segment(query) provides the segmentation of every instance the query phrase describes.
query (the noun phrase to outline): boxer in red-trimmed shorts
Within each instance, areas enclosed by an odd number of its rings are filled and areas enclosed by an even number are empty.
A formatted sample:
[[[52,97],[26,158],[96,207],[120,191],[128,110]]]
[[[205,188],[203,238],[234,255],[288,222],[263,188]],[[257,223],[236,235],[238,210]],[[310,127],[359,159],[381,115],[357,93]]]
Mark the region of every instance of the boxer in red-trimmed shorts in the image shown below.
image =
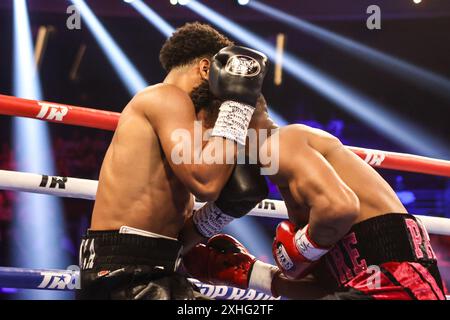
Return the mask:
[[[244,247],[232,238],[222,235],[211,239],[206,246],[200,245],[184,258],[185,265],[194,277],[214,283],[223,283],[240,287],[250,287],[290,298],[325,299],[445,299],[443,286],[437,265],[436,257],[432,250],[426,230],[418,220],[408,213],[388,183],[370,166],[342,145],[338,139],[328,133],[302,125],[289,125],[280,129],[258,145],[265,154],[278,154],[278,170],[267,178],[277,185],[288,209],[289,221],[283,222],[277,227],[273,250],[277,268],[257,260],[248,253]],[[254,121],[261,130],[265,128],[265,100],[260,98],[256,113],[263,121]],[[264,163],[260,160],[261,167],[273,167],[274,163]],[[195,254],[196,264],[191,263]]]

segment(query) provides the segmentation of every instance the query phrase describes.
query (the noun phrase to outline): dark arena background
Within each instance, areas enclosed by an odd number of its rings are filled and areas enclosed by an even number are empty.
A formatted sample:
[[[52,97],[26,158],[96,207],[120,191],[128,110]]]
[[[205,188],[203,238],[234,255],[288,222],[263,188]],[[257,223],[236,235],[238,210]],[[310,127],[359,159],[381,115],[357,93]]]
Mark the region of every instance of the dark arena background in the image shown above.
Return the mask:
[[[39,94],[33,99],[119,112],[142,86],[160,82],[166,76],[158,61],[159,49],[173,29],[193,21],[209,23],[240,45],[272,50],[271,65],[263,88],[272,116],[279,124],[300,123],[325,130],[340,138],[345,145],[412,154],[450,161],[450,0],[326,0],[264,1],[206,0],[198,1],[140,0],[132,1],[110,0],[0,0],[0,95],[20,96],[26,89]],[[0,191],[0,266],[11,267],[64,269],[77,263],[80,237],[89,225],[94,201],[39,195],[26,205],[24,201],[29,194],[13,191]],[[0,169],[97,180],[103,157],[113,136],[110,131],[31,120],[19,127],[20,118],[1,115],[0,120]],[[411,214],[450,218],[450,179],[443,176],[384,169],[377,169],[395,190]],[[273,263],[271,244],[277,219],[248,216],[228,226],[225,231],[242,241],[259,259]],[[0,288],[0,299],[72,299],[72,292]],[[450,287],[450,236],[432,234],[431,239],[446,286]],[[27,47],[32,50],[32,64],[37,63],[38,75],[33,78],[20,76],[28,71]],[[81,18],[79,27],[70,8],[75,4],[80,8]],[[269,198],[282,199],[273,185]],[[30,153],[25,168],[20,164]]]

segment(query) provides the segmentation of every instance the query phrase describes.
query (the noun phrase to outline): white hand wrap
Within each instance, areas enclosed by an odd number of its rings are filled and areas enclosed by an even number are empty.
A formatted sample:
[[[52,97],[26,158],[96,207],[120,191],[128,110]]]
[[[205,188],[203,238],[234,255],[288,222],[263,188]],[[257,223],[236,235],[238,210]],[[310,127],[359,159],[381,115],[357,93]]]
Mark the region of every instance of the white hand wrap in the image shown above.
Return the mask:
[[[275,275],[279,270],[277,267],[270,264],[265,263],[261,261],[257,260],[254,264],[251,273],[249,281],[249,288],[273,296],[272,287],[272,282]]]
[[[308,225],[302,229],[298,230],[295,235],[294,239],[296,247],[303,256],[310,261],[316,261],[318,260],[329,251],[329,249],[321,248],[310,239],[308,235]]]
[[[211,135],[223,137],[234,141],[241,145],[245,145],[248,127],[253,113],[255,109],[255,107],[234,101],[226,101],[221,104],[220,110]]]
[[[214,202],[209,202],[202,207],[198,210],[194,212],[193,217],[193,221],[198,230],[200,234],[207,238],[209,238],[221,232],[224,227],[231,222],[234,218],[224,213],[216,206]]]

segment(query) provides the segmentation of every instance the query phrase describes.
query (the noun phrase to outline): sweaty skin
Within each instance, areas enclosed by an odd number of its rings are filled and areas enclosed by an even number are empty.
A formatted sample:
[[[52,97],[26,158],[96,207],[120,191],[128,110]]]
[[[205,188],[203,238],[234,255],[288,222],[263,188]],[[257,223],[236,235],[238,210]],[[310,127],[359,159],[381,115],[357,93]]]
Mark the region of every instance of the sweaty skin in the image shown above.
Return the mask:
[[[191,67],[196,70],[185,70],[171,71],[164,83],[149,87],[135,96],[124,109],[121,115],[118,126],[105,156],[101,169],[98,189],[91,222],[91,230],[115,230],[125,225],[170,237],[176,238],[193,206],[193,197],[191,193],[200,198],[208,201],[216,199],[231,173],[233,168],[232,164],[193,164],[193,158],[190,164],[173,164],[171,158],[171,152],[178,141],[173,140],[171,135],[175,129],[185,129],[193,136],[194,120],[197,120],[194,106],[188,94],[192,88],[199,84],[201,79],[198,75],[198,70],[204,69],[200,62],[200,66]],[[223,142],[223,138],[213,137],[205,144],[210,146],[219,143],[226,148],[224,154],[235,152],[236,145]],[[207,78],[205,73],[201,78]]]
[[[126,106],[121,115],[119,123],[105,157],[100,171],[99,184],[92,219],[91,230],[113,230],[125,225],[172,237],[176,237],[178,230],[183,223],[183,218],[192,208],[193,203],[190,192],[175,175],[163,153],[155,130],[145,115],[145,107],[132,101]],[[148,91],[155,90],[149,87]]]
[[[370,218],[389,213],[407,213],[407,211],[387,182],[370,166],[343,145],[337,138],[326,132],[303,125],[296,124],[283,127],[278,129],[265,141],[260,141],[259,147],[264,153],[271,152],[278,154],[279,170],[268,178],[277,185],[287,207],[290,220],[299,226],[303,226],[309,223],[309,234],[316,243],[323,246],[330,246],[339,240],[348,232],[352,225]],[[326,288],[319,286],[316,280],[312,275],[300,280],[290,280],[280,273],[274,277],[272,285],[273,290],[282,296],[293,299],[318,299],[329,293]],[[274,125],[268,119],[266,107],[258,106],[256,115],[260,118],[254,120],[252,128],[257,130],[264,129],[273,129]]]
[[[263,143],[261,147],[272,149],[278,139],[279,169],[277,173],[269,177],[278,187],[288,208],[289,216],[291,220],[299,225],[310,224],[310,236],[319,243],[325,246],[332,245],[349,231],[352,225],[370,218],[388,213],[408,213],[389,184],[371,167],[356,155],[345,147],[337,138],[321,130],[298,124],[283,127]],[[352,203],[359,204],[352,209]],[[346,217],[341,220],[340,213]]]

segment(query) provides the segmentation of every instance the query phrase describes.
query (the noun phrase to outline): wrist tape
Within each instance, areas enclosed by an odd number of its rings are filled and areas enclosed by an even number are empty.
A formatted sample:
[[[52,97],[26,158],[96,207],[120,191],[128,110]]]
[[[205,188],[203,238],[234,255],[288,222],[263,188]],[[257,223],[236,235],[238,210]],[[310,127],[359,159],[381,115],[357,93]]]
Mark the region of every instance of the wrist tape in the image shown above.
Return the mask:
[[[312,241],[308,234],[309,224],[305,227],[297,231],[294,238],[295,244],[297,249],[304,257],[310,261],[316,261],[318,260],[329,251],[329,249],[323,248],[318,245]]]
[[[272,282],[275,275],[280,272],[278,268],[270,264],[262,262],[263,261],[256,260],[254,264],[250,275],[248,288],[276,297],[279,296],[273,292],[272,287]]]
[[[209,202],[202,207],[198,210],[194,212],[193,217],[193,221],[197,229],[202,236],[209,238],[221,232],[224,227],[231,222],[234,218],[224,213],[216,206],[214,202]]]
[[[214,136],[218,136],[235,141],[239,144],[245,145],[248,127],[255,108],[249,105],[234,101],[226,101],[221,104],[220,110],[211,135]]]

